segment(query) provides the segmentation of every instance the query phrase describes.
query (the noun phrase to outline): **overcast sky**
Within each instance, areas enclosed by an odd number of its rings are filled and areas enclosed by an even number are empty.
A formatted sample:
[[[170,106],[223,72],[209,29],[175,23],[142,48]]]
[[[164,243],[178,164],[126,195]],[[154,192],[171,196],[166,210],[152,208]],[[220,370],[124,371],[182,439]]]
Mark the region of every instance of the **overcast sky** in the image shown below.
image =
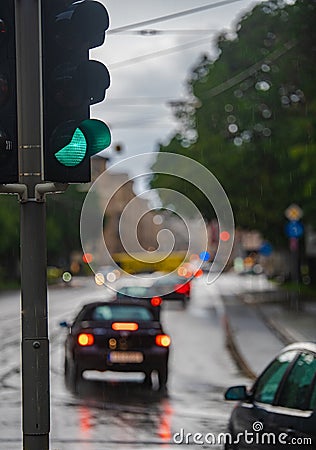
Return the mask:
[[[104,102],[93,107],[91,116],[103,120],[111,127],[113,144],[122,144],[124,151],[118,155],[112,149],[105,151],[110,158],[110,165],[131,156],[156,150],[158,142],[167,143],[177,127],[167,102],[187,97],[186,80],[202,54],[216,55],[211,41],[221,30],[229,30],[243,14],[259,2],[248,0],[224,0],[228,4],[217,6],[222,0],[102,0],[108,11],[110,16],[110,27],[104,45],[92,51],[93,58],[100,60],[108,67],[111,75],[111,84]],[[170,20],[165,20],[116,33],[117,28],[193,9],[205,5],[214,5],[214,8],[206,9],[201,12],[179,16]],[[133,176],[133,167],[123,162],[116,170],[129,172]],[[149,30],[157,30],[157,34],[148,34]],[[148,32],[144,35],[139,33],[140,29]]]

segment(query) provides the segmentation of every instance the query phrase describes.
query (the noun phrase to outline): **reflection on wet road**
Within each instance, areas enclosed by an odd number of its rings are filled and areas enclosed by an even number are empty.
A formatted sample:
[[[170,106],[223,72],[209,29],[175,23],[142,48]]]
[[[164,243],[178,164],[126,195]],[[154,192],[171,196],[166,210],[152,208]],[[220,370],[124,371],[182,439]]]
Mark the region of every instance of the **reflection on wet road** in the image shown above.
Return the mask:
[[[226,430],[226,426],[231,406],[223,402],[223,392],[226,386],[243,381],[227,353],[221,324],[222,316],[222,306],[218,290],[215,286],[206,286],[198,279],[193,288],[191,303],[185,312],[178,303],[166,304],[161,317],[166,330],[172,337],[172,345],[170,357],[170,374],[167,391],[161,392],[147,387],[141,380],[135,381],[135,375],[129,380],[122,381],[117,374],[105,381],[102,375],[96,381],[91,374],[90,379],[82,381],[79,385],[77,396],[65,392],[64,405],[59,411],[58,417],[53,417],[55,424],[53,431],[54,440],[60,449],[71,448],[72,445],[84,450],[118,449],[129,448],[149,449],[174,447],[173,436],[182,430],[186,433],[218,433]],[[69,430],[65,438],[61,438],[64,428]],[[59,393],[64,389],[62,385],[55,388]],[[63,382],[60,376],[55,383]]]
[[[185,433],[217,433],[225,431],[231,406],[223,401],[223,392],[227,386],[247,381],[240,375],[227,351],[221,322],[223,313],[220,294],[230,280],[208,286],[200,279],[195,281],[190,304],[185,311],[175,303],[166,305],[161,315],[164,327],[173,339],[170,357],[168,390],[159,391],[154,380],[153,389],[144,384],[141,377],[132,376],[102,375],[89,374],[88,379],[80,381],[76,395],[65,388],[63,376],[63,347],[65,332],[58,327],[59,320],[71,320],[81,304],[95,298],[105,298],[99,287],[83,284],[80,288],[52,290],[50,296],[51,378],[51,450],[160,449],[175,448],[174,436],[177,432],[178,442]],[[21,449],[20,398],[19,345],[16,330],[7,335],[7,345],[0,353],[1,370],[0,401],[0,448],[7,450]],[[8,301],[1,299],[6,312],[7,324],[11,321],[17,327],[18,300]],[[220,448],[213,445],[208,447],[198,444],[198,448]]]

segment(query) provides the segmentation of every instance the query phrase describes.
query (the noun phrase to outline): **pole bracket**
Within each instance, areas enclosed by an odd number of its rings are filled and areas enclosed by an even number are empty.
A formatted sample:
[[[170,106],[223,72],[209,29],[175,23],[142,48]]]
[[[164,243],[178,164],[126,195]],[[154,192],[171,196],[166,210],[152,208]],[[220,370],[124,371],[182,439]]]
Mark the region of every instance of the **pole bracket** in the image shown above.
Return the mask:
[[[23,184],[0,184],[0,194],[10,194],[14,195],[14,194],[18,195],[21,203],[32,201],[39,202],[45,202],[45,198],[46,194],[60,193],[64,192],[68,188],[69,184],[57,183],[40,183],[35,186],[35,198],[28,198],[28,189],[27,185]]]
[[[26,185],[24,184],[0,184],[0,194],[16,194],[18,195],[21,202],[23,202],[27,201],[28,197],[28,189]]]
[[[35,201],[40,202],[44,202],[45,200],[46,194],[61,193],[67,190],[68,186],[68,184],[58,183],[51,182],[53,183],[41,183],[36,185],[35,188]]]

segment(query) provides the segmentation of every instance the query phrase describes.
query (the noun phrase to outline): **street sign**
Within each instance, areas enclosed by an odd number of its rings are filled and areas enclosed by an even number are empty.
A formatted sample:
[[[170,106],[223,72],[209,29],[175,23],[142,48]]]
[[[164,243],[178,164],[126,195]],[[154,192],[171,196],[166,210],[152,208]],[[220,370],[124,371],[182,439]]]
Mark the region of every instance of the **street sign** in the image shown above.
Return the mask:
[[[288,220],[292,221],[296,221],[300,220],[303,216],[303,211],[299,206],[295,204],[291,204],[285,211],[285,216]]]
[[[270,256],[273,250],[272,245],[268,242],[263,242],[259,249],[259,254],[263,256]]]
[[[290,220],[286,225],[285,230],[287,237],[292,238],[298,238],[302,236],[304,232],[304,228],[302,222],[300,221]]]

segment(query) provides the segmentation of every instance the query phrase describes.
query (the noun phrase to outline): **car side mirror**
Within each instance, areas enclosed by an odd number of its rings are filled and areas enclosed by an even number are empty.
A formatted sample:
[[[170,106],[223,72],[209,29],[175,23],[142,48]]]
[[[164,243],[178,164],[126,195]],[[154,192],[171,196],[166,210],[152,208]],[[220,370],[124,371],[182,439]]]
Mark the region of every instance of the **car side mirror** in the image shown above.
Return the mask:
[[[227,389],[224,395],[224,396],[226,400],[235,401],[246,400],[250,397],[247,391],[247,390],[246,386],[242,385],[240,386],[234,386]]]

